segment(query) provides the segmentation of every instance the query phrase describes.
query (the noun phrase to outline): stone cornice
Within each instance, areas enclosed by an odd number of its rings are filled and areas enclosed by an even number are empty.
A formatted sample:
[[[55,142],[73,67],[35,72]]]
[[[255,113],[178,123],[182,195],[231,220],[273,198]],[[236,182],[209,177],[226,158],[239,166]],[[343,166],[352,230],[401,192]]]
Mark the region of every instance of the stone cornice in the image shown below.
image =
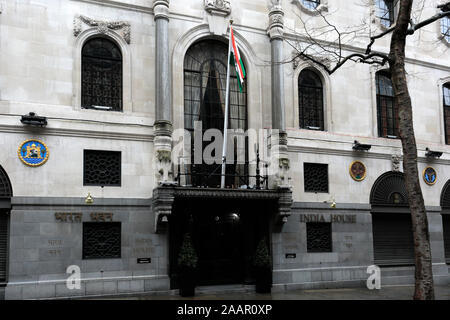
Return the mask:
[[[291,152],[302,153],[319,154],[341,156],[363,158],[380,159],[392,161],[392,153],[359,152],[355,151],[338,149],[324,148],[308,147],[292,146],[288,146],[288,151]],[[417,160],[421,163],[433,164],[450,165],[450,159],[434,159],[430,161],[427,157],[418,157]],[[422,150],[418,150],[419,152]]]
[[[236,189],[203,188],[176,187],[174,193],[177,198],[215,198],[242,199],[278,199],[283,192],[276,190],[258,190]]]
[[[144,134],[122,133],[115,131],[106,131],[84,130],[64,129],[60,128],[56,128],[32,129],[27,127],[21,126],[0,125],[0,132],[4,133],[21,134],[30,134],[30,132],[44,136],[62,136],[82,138],[103,139],[121,140],[134,141],[144,141],[151,142],[155,139],[153,134]]]

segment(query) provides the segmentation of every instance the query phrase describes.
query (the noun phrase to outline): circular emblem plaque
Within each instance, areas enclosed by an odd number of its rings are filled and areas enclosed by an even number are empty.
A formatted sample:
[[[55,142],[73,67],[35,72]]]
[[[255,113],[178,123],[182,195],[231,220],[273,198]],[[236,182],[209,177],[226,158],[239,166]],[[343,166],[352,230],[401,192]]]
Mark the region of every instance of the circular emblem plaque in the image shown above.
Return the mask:
[[[423,178],[426,184],[430,185],[434,185],[436,182],[437,178],[437,174],[434,168],[432,167],[426,167],[423,172]]]
[[[360,161],[355,161],[351,163],[349,170],[350,176],[356,181],[361,181],[365,179],[366,175],[366,168],[364,164]]]
[[[49,151],[45,143],[39,140],[33,139],[22,142],[18,149],[18,155],[20,159],[25,165],[34,167],[42,165],[46,162],[49,156]]]

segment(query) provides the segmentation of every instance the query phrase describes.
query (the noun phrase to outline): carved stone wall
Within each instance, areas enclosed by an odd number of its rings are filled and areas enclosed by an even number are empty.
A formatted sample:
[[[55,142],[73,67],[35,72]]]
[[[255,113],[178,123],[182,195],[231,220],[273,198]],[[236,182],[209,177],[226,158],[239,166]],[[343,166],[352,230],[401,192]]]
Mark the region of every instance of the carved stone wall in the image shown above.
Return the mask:
[[[107,34],[111,31],[120,31],[119,35],[120,34],[126,43],[130,44],[131,40],[131,26],[129,22],[123,21],[106,21],[93,19],[83,15],[79,15],[74,18],[73,25],[73,33],[75,37],[76,37],[88,27],[96,27],[98,32],[102,34]]]

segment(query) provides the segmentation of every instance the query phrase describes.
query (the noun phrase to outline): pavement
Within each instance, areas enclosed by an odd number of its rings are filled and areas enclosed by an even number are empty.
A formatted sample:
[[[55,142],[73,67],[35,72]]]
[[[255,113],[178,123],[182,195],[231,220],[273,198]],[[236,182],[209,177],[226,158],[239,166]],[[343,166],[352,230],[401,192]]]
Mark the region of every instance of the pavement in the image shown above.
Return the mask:
[[[414,290],[414,286],[410,285],[405,285],[401,286],[385,286],[378,290],[370,290],[366,288],[317,289],[299,290],[267,294],[259,294],[252,292],[230,292],[234,290],[225,290],[213,292],[204,288],[199,288],[196,292],[196,296],[192,297],[182,297],[175,293],[170,295],[138,294],[134,295],[91,298],[83,298],[86,299],[114,300],[412,300]],[[436,300],[450,300],[450,285],[446,286],[435,286],[435,296]]]

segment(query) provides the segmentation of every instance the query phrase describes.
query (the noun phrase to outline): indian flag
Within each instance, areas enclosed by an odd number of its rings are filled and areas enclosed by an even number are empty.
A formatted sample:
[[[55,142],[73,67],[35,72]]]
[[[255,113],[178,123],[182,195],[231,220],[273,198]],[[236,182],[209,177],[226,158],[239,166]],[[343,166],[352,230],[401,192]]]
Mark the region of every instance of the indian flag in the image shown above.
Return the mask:
[[[237,75],[239,88],[242,93],[242,91],[244,80],[246,75],[243,62],[239,53],[239,52],[235,39],[233,29],[231,24],[230,27],[230,37],[232,54],[231,61],[230,61],[235,67]]]

